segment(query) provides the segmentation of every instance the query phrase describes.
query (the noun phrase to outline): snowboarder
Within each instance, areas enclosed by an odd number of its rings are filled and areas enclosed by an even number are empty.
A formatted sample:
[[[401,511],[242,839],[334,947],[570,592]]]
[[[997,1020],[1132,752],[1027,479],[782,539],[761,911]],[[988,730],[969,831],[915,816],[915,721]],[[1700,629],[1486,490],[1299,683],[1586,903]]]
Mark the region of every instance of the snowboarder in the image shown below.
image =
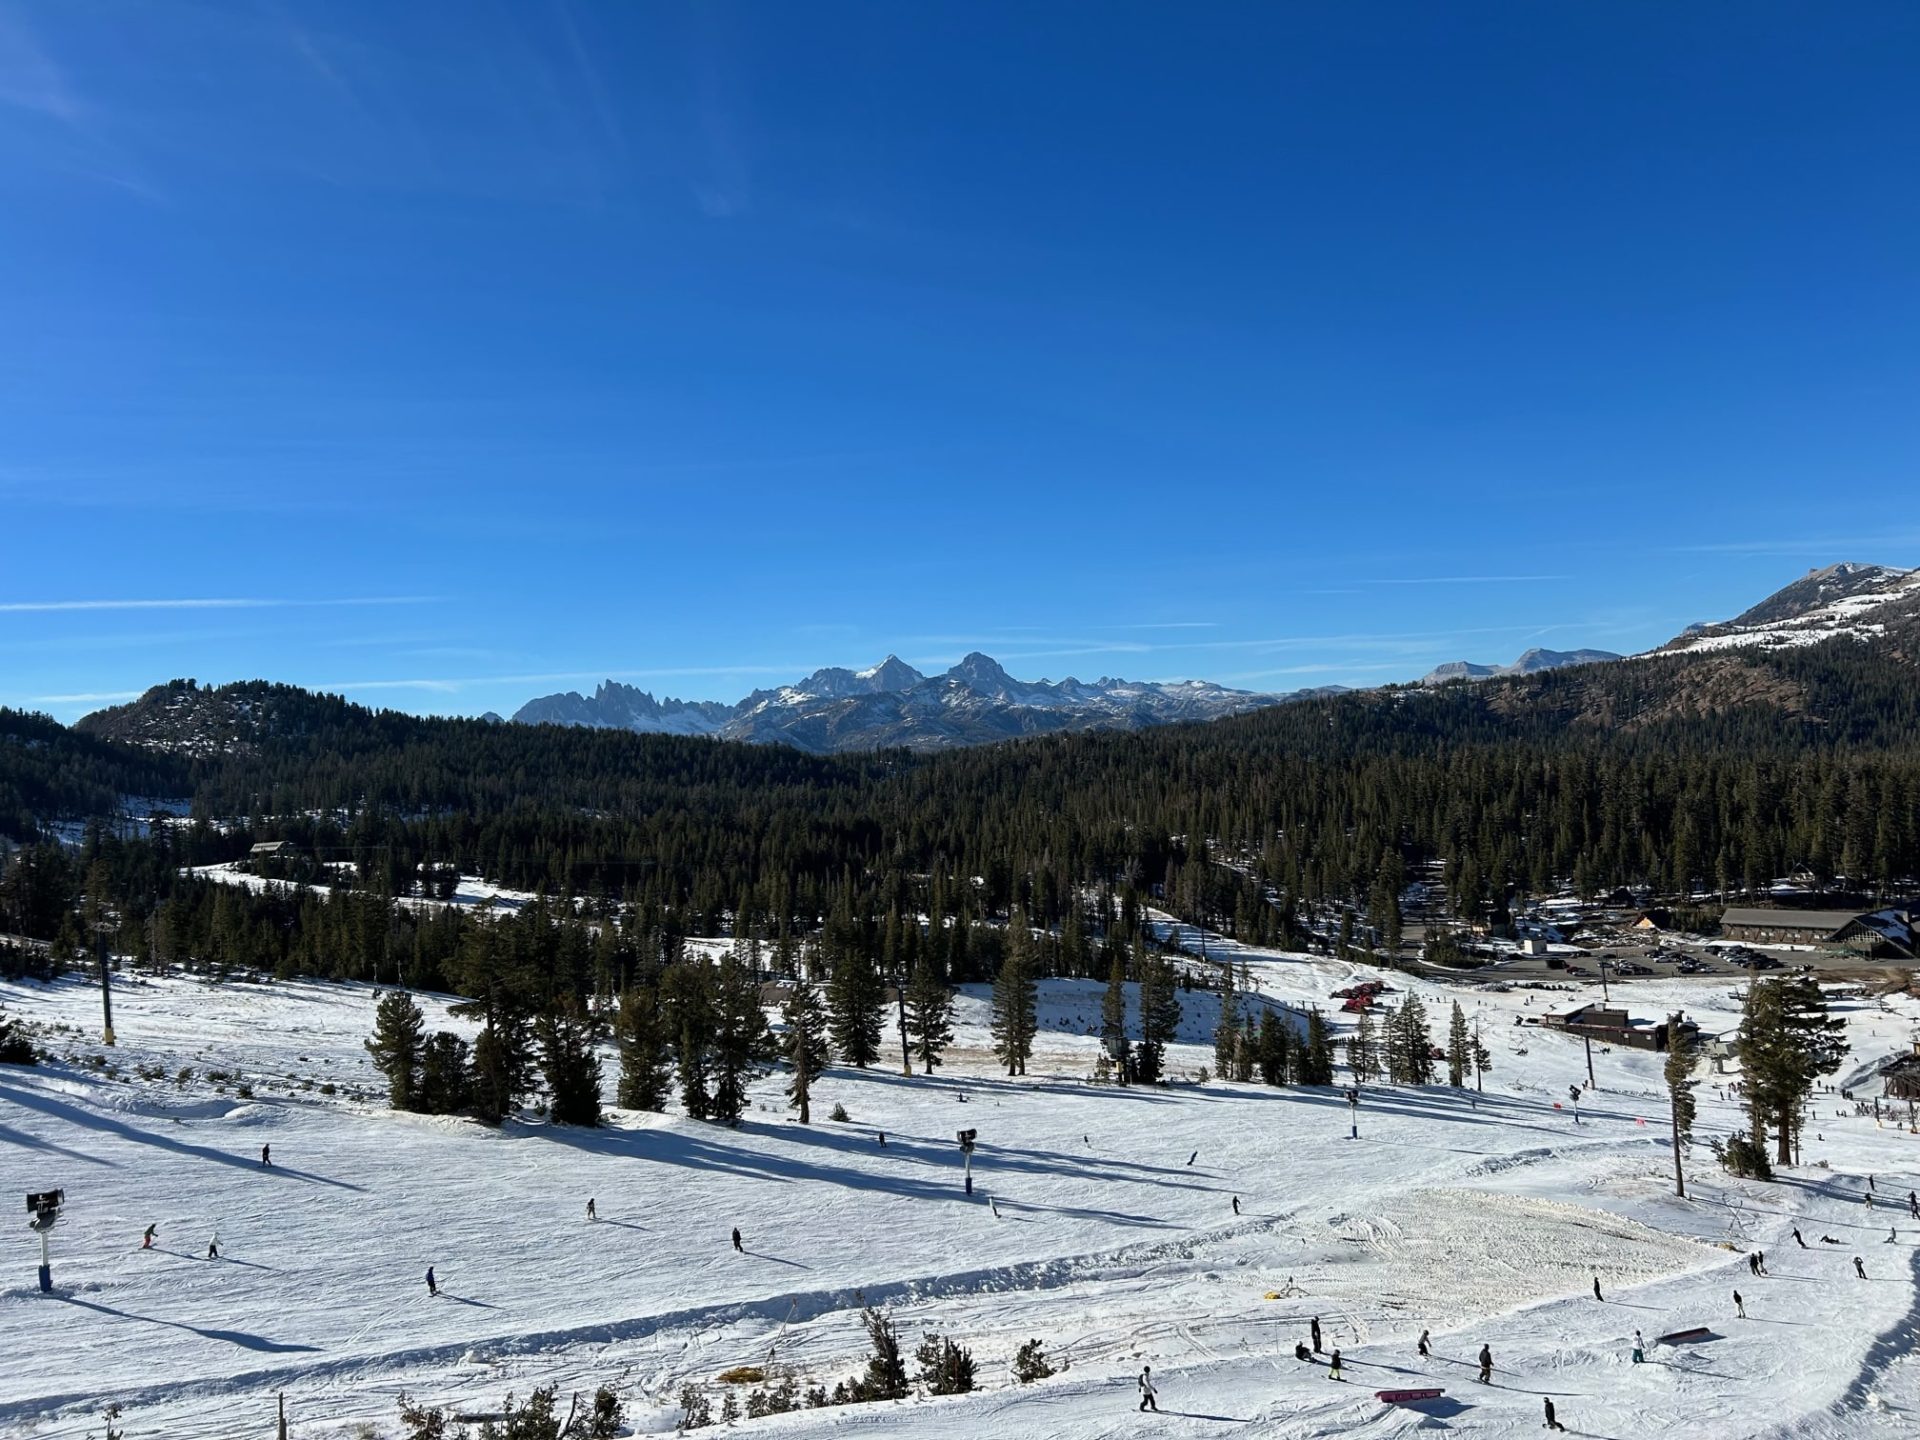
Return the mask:
[[[1313,1316],[1310,1323],[1310,1333],[1313,1352],[1317,1355],[1323,1353],[1321,1324],[1318,1316]]]
[[[1857,1256],[1853,1260],[1853,1264],[1858,1278],[1867,1279],[1864,1269],[1863,1263],[1861,1258]]]
[[[210,1240],[206,1258],[209,1260],[217,1260],[219,1256],[217,1241],[217,1235]]]
[[[1820,1238],[1820,1243],[1838,1245],[1843,1243],[1833,1237],[1823,1234]]]
[[[1910,1215],[1914,1218],[1920,1218],[1920,1192],[1910,1191],[1908,1199]]]
[[[430,1297],[437,1296],[437,1282],[434,1267],[430,1265],[426,1271],[425,1280]]]
[[[1294,1353],[1297,1360],[1305,1362],[1311,1362],[1313,1358],[1312,1354],[1304,1342],[1296,1342]]]
[[[1870,1172],[1867,1177],[1867,1185],[1869,1193],[1875,1191],[1876,1187],[1874,1177]]]
[[[1634,1333],[1633,1347],[1631,1354],[1632,1363],[1639,1364],[1644,1362],[1644,1343],[1641,1331],[1636,1329]]]
[[[1337,1381],[1343,1380],[1341,1351],[1336,1347],[1332,1353],[1329,1374],[1328,1378]]]
[[[1733,1293],[1733,1298],[1736,1308],[1736,1312],[1737,1318],[1745,1319],[1744,1305],[1741,1293],[1736,1290]]]
[[[1138,1409],[1143,1412],[1151,1409],[1158,1414],[1156,1397],[1157,1391],[1151,1379],[1151,1366],[1144,1366],[1138,1381],[1138,1386],[1141,1398]]]
[[[1604,1298],[1601,1287],[1600,1282],[1596,1273],[1593,1278],[1593,1292],[1595,1300],[1604,1303]]]
[[[885,1145],[885,1139],[884,1130],[876,1132],[878,1144],[882,1149]]]
[[[151,1249],[157,1236],[157,1225],[151,1223],[144,1232],[142,1249]]]
[[[586,1204],[586,1218],[590,1221],[597,1221],[596,1203],[594,1198],[590,1197]]]
[[[1882,1243],[1897,1243],[1897,1229],[1894,1227],[1890,1227],[1889,1234]]]
[[[1197,1149],[1191,1154],[1187,1164],[1190,1168],[1194,1164],[1197,1159]]]
[[[1479,1367],[1478,1382],[1489,1385],[1493,1364],[1490,1347],[1483,1343],[1478,1356]]]
[[[270,1150],[270,1144],[263,1144],[261,1151],[261,1162],[263,1166],[271,1167]]]
[[[1802,1248],[1808,1248],[1798,1228],[1796,1226],[1792,1232],[1794,1238],[1797,1244]]]
[[[744,1253],[744,1247],[741,1232],[736,1226],[732,1231],[731,1236],[732,1246],[736,1252]]]
[[[1430,1331],[1423,1328],[1417,1343],[1417,1352],[1422,1359],[1430,1357]]]
[[[1000,1218],[997,1207],[997,1203],[993,1197],[989,1196],[990,1211],[995,1219]]]
[[[1240,1215],[1241,1211],[1240,1203],[1237,1196],[1232,1196],[1232,1208],[1233,1212],[1236,1217]]]
[[[1544,1428],[1554,1431],[1564,1431],[1565,1427],[1557,1419],[1554,1403],[1550,1397],[1543,1397],[1544,1412],[1545,1416]]]
[[[1757,1273],[1762,1277],[1766,1277],[1770,1275],[1766,1262],[1764,1250],[1756,1252],[1757,1266]]]
[[[1749,1254],[1748,1259],[1750,1274],[1757,1277],[1759,1273],[1759,1264],[1757,1252]]]

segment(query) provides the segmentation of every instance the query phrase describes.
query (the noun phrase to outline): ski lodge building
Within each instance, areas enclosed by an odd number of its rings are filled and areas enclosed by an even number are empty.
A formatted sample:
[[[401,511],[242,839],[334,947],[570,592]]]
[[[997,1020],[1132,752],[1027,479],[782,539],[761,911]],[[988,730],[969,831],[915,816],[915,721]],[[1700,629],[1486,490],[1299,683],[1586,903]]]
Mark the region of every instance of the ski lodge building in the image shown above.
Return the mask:
[[[1596,1004],[1583,1005],[1567,1011],[1543,1013],[1538,1022],[1542,1026],[1606,1043],[1663,1053],[1668,1048],[1665,1021],[1634,1021],[1625,1008]]]
[[[1866,957],[1884,957],[1911,960],[1920,959],[1920,943],[1916,936],[1917,917],[1911,909],[1891,908],[1873,911],[1807,910],[1747,907],[1728,907],[1721,918],[1723,938],[1764,945],[1801,945],[1853,950]]]

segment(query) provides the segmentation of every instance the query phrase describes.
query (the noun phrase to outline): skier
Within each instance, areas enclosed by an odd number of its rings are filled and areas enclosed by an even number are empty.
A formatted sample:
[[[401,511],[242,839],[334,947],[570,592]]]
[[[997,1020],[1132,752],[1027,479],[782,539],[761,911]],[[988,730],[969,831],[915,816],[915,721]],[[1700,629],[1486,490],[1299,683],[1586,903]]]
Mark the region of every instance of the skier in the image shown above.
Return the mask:
[[[207,1255],[207,1260],[217,1260],[219,1257],[217,1242],[217,1235],[210,1240]]]
[[[878,1145],[882,1148],[886,1145],[884,1131],[878,1131],[877,1134]]]
[[[1187,1164],[1190,1168],[1194,1164],[1197,1159],[1197,1149],[1191,1154]]]
[[[1565,1427],[1557,1419],[1554,1405],[1551,1397],[1543,1397],[1544,1413],[1545,1413],[1544,1428],[1554,1431],[1564,1431]]]
[[[1141,1398],[1138,1409],[1143,1412],[1151,1408],[1157,1414],[1156,1388],[1151,1380],[1151,1366],[1144,1366],[1137,1382]]]
[[[151,1223],[144,1232],[142,1249],[151,1249],[157,1236],[157,1225]]]
[[[1000,1218],[997,1207],[997,1203],[993,1197],[989,1196],[990,1211],[995,1219]]]
[[[1748,1259],[1750,1274],[1757,1277],[1759,1273],[1759,1264],[1757,1252],[1749,1254]]]
[[[1337,1347],[1332,1351],[1330,1369],[1328,1378],[1337,1381],[1343,1380],[1342,1369],[1341,1353]]]
[[[1762,1277],[1767,1277],[1770,1273],[1766,1264],[1765,1253],[1762,1249],[1761,1251],[1756,1252],[1757,1266],[1757,1273]]]
[[[1430,1330],[1423,1329],[1417,1343],[1417,1352],[1422,1359],[1430,1357]]]
[[[261,1151],[261,1162],[263,1166],[271,1167],[270,1150],[270,1144],[263,1144]]]
[[[1897,1243],[1897,1228],[1890,1227],[1889,1235],[1882,1243]]]
[[[1864,1280],[1868,1278],[1865,1273],[1863,1263],[1860,1257],[1856,1256],[1853,1260],[1854,1267],[1858,1277]]]
[[[1868,1210],[1874,1209],[1874,1195],[1870,1192],[1865,1195],[1865,1205]]]
[[[1489,1384],[1493,1365],[1490,1347],[1484,1343],[1478,1355],[1479,1367],[1478,1381],[1483,1384]]]
[[[736,1226],[732,1231],[731,1238],[733,1247],[737,1252],[744,1253],[744,1249],[741,1232]]]
[[[586,1218],[590,1221],[597,1221],[596,1205],[594,1197],[590,1197],[586,1204]]]
[[[1920,1192],[1910,1191],[1908,1199],[1910,1215],[1914,1218],[1920,1218]]]
[[[1314,1316],[1311,1320],[1310,1325],[1311,1342],[1313,1351],[1316,1355],[1323,1352],[1321,1324],[1318,1316]]]
[[[1796,1226],[1792,1232],[1794,1238],[1797,1244],[1802,1248],[1808,1248],[1798,1228]]]
[[[426,1271],[425,1280],[430,1297],[437,1296],[437,1284],[434,1267],[430,1265]]]
[[[1241,1211],[1240,1203],[1237,1196],[1232,1196],[1232,1208],[1233,1212],[1236,1217],[1240,1215]]]
[[[1867,1184],[1869,1192],[1875,1191],[1876,1187],[1873,1174],[1869,1173],[1867,1177]]]
[[[1736,1312],[1737,1318],[1745,1319],[1744,1305],[1741,1293],[1736,1290],[1733,1293],[1733,1298],[1736,1308]]]
[[[1595,1300],[1604,1303],[1604,1297],[1602,1292],[1600,1283],[1596,1272],[1593,1278],[1593,1292]]]
[[[1634,1338],[1631,1359],[1632,1363],[1639,1364],[1644,1362],[1644,1342],[1640,1330],[1636,1329],[1634,1333]]]

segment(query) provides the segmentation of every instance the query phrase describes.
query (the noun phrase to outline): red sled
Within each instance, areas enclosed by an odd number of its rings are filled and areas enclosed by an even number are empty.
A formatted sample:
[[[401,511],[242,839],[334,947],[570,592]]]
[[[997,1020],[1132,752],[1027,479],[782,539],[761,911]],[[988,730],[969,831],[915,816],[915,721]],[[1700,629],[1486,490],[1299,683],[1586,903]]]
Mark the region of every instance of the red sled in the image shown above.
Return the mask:
[[[1384,1390],[1376,1392],[1376,1398],[1383,1403],[1392,1404],[1400,1404],[1426,1401],[1441,1398],[1445,1393],[1442,1388],[1427,1388],[1423,1389],[1408,1389]]]

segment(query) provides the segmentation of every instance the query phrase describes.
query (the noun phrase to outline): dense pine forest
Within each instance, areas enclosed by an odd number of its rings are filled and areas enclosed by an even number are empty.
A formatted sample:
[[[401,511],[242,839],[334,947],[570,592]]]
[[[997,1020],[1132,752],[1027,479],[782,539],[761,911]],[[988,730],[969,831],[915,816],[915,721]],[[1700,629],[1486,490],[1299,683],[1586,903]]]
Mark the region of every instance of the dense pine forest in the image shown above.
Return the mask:
[[[185,682],[70,730],[38,716],[0,711],[0,828],[18,844],[0,876],[0,929],[74,945],[101,927],[127,952],[205,964],[471,988],[471,917],[395,906],[459,871],[544,898],[496,927],[494,942],[560,991],[610,993],[688,936],[738,936],[778,948],[818,939],[900,966],[923,944],[951,979],[988,979],[998,967],[998,931],[1016,909],[1050,937],[1042,968],[1105,978],[1111,947],[1131,945],[1148,898],[1195,920],[1264,942],[1290,935],[1307,909],[1348,906],[1383,923],[1406,877],[1434,862],[1460,917],[1477,918],[1529,895],[1635,884],[1669,895],[1741,893],[1798,866],[1871,894],[1900,894],[1920,869],[1920,703],[1905,659],[1847,641],[1760,658],[1662,657],[1491,683],[1320,698],[1208,724],[1063,736],[943,753],[832,757],[699,739],[411,717],[275,685],[196,690]],[[290,840],[321,887],[257,895],[183,874],[188,867],[238,859],[259,839]],[[221,718],[217,747],[184,756],[112,738],[210,712]],[[129,807],[127,796],[189,801],[191,816],[127,840],[99,820]],[[52,844],[41,826],[58,816],[81,843]]]

